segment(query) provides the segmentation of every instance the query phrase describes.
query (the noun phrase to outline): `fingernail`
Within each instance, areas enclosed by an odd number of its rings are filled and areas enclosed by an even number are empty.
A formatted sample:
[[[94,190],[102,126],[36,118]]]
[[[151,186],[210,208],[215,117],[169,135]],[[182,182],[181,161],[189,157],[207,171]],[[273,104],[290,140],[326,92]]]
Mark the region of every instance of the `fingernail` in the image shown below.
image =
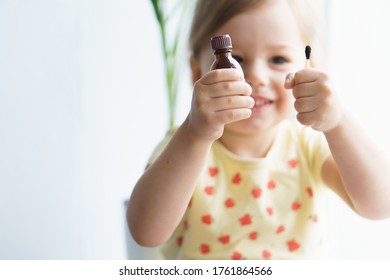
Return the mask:
[[[292,79],[292,76],[290,72],[286,77],[285,82],[287,83],[291,83]]]

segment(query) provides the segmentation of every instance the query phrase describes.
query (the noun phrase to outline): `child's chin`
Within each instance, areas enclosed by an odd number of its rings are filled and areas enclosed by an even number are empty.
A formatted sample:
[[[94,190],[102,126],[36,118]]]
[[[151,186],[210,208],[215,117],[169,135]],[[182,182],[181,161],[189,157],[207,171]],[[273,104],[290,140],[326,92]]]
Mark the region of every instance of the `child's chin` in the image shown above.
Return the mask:
[[[255,135],[257,134],[266,132],[275,127],[284,119],[276,120],[274,120],[258,118],[251,116],[250,118],[226,125],[225,126],[225,130],[236,133],[244,135]]]

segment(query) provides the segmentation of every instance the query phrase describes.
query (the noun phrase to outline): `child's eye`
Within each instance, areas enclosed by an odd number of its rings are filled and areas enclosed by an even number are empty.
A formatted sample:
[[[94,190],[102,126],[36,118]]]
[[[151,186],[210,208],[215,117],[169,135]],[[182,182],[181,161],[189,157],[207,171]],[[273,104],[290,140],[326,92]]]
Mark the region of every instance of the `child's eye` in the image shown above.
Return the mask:
[[[270,61],[272,62],[270,63],[277,64],[283,64],[288,62],[288,59],[282,56],[276,56],[272,57]]]
[[[242,64],[243,62],[243,58],[239,56],[235,55],[232,55],[232,56],[238,63]]]

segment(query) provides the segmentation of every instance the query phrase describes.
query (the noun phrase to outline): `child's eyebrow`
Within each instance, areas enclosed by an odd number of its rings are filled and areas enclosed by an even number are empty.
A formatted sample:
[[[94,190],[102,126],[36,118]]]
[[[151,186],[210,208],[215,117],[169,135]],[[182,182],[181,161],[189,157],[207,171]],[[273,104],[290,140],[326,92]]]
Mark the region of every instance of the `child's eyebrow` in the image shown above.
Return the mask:
[[[294,53],[298,53],[302,52],[302,49],[304,49],[304,46],[298,46],[290,44],[281,44],[279,45],[268,45],[267,48],[274,51],[281,52]]]
[[[269,45],[268,47],[281,50],[285,50],[298,49],[295,46],[287,44],[272,44],[274,45]]]

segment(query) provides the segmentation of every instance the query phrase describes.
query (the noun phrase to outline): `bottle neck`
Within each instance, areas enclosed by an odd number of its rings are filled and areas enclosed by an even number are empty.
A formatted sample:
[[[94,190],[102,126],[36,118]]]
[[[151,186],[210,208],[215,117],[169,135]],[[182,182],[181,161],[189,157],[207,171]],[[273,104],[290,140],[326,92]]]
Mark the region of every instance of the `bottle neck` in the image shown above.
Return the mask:
[[[219,57],[224,56],[231,56],[231,54],[232,50],[228,48],[226,49],[218,49],[214,50],[214,55]]]

